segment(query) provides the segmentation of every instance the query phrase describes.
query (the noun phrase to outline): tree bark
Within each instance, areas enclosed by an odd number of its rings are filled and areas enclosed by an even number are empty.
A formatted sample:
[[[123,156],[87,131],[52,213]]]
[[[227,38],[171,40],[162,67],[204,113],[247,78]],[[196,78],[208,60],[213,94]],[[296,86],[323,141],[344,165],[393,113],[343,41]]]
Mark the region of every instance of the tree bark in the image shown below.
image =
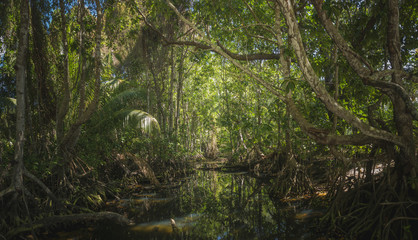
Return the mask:
[[[188,49],[181,48],[180,59],[178,70],[178,81],[177,85],[176,104],[176,108],[175,123],[174,130],[176,135],[178,134],[178,130],[180,122],[180,108],[181,110],[180,103],[182,102],[184,73],[184,61],[185,53],[187,50]]]
[[[376,129],[363,122],[349,111],[345,109],[337,103],[320,82],[311,65],[303,48],[303,44],[291,4],[287,5],[283,0],[278,0],[282,12],[289,27],[289,36],[291,36],[291,44],[296,50],[300,67],[310,85],[319,98],[324,102],[327,108],[350,123],[364,131],[364,134],[358,134],[345,136],[329,135],[329,131],[317,128],[306,119],[293,102],[292,98],[285,96],[275,87],[270,83],[266,81],[226,53],[218,45],[214,44],[212,40],[207,37],[205,33],[197,28],[196,25],[184,17],[169,0],[166,0],[167,3],[182,21],[194,30],[202,39],[202,41],[209,45],[213,51],[226,58],[234,65],[256,81],[281,100],[287,104],[293,117],[301,127],[304,132],[320,144],[340,145],[343,144],[363,145],[384,140],[400,144],[403,144],[402,140],[397,136],[388,132]],[[287,6],[287,8],[283,10],[283,6]]]
[[[62,86],[59,92],[63,93],[61,99],[58,98],[59,100],[56,119],[56,127],[57,141],[60,145],[63,139],[65,130],[65,116],[67,115],[69,108],[70,97],[69,74],[68,51],[68,42],[67,38],[65,8],[64,0],[59,1],[60,6],[61,24],[61,33],[63,52],[63,62],[62,83],[61,81]]]
[[[79,133],[80,129],[84,123],[88,121],[97,108],[99,101],[100,97],[101,77],[101,44],[102,36],[101,38],[102,28],[102,22],[103,14],[101,5],[99,0],[95,0],[96,5],[97,17],[96,21],[95,42],[95,52],[94,56],[95,68],[94,74],[95,78],[94,92],[92,101],[88,105],[86,110],[78,117],[76,122],[72,124],[70,128],[65,135],[60,145],[61,149],[66,151],[72,149],[78,141]]]
[[[389,132],[382,130],[373,128],[373,127],[362,121],[356,116],[348,110],[343,107],[330,95],[323,84],[319,80],[309,60],[303,44],[296,17],[293,10],[293,6],[290,0],[278,0],[281,7],[281,10],[285,17],[286,23],[288,27],[289,42],[295,52],[298,61],[299,67],[303,74],[305,79],[317,96],[323,103],[327,109],[357,128],[365,135],[378,139],[391,142],[400,146],[404,146],[405,144],[404,140],[398,136]],[[371,71],[362,67],[356,70],[361,72],[361,74],[366,74],[363,72],[369,72]],[[359,56],[350,49],[349,53],[351,58]]]
[[[275,7],[275,23],[276,39],[278,47],[280,50],[280,57],[281,73],[284,80],[289,81],[291,77],[291,61],[290,56],[287,56],[282,52],[285,48],[280,24],[281,20],[280,8],[276,2]],[[285,147],[286,165],[296,166],[296,162],[294,158],[292,158],[292,147],[290,138],[291,136],[290,130],[291,120],[291,116],[292,112],[291,112],[289,107],[286,107],[286,114],[287,120],[286,122],[287,126],[285,129]],[[286,95],[287,100],[292,98],[292,92],[289,88],[289,92]]]
[[[24,164],[23,159],[24,155],[25,133],[25,85],[27,74],[27,63],[26,58],[28,49],[29,33],[29,0],[22,0],[21,3],[21,11],[20,9],[21,18],[19,34],[19,40],[17,53],[16,66],[16,137],[14,159],[14,171],[12,181],[12,185],[17,193],[21,192],[24,188],[23,183],[23,178]]]
[[[49,70],[50,70],[47,53],[47,49],[45,29],[42,23],[42,15],[40,11],[39,0],[31,1],[31,20],[32,34],[33,42],[32,40],[33,47],[31,52],[32,62],[33,62],[37,85],[36,91],[38,104],[37,105],[39,113],[39,124],[43,131],[49,131],[49,124],[54,118],[56,107],[55,97],[51,91],[53,86],[49,77]],[[46,135],[44,132],[38,135]],[[41,138],[44,136],[38,136]]]
[[[411,99],[405,89],[402,82],[402,78],[406,77],[402,70],[400,45],[399,26],[399,10],[398,1],[394,0],[388,0],[388,15],[387,38],[388,49],[392,70],[388,71],[376,71],[370,67],[369,63],[352,50],[322,9],[322,0],[311,0],[323,25],[334,42],[345,57],[352,68],[361,78],[364,84],[389,92],[388,96],[391,98],[394,111],[393,117],[398,133],[397,137],[393,134],[389,135],[387,131],[377,131],[382,135],[380,137],[353,124],[361,130],[366,135],[390,142],[399,146],[401,150],[397,161],[402,173],[407,175],[416,176],[415,145],[413,135],[413,119],[418,120],[417,111],[413,105]],[[389,73],[392,74],[392,82],[387,82],[378,80]]]
[[[85,55],[84,44],[85,46],[84,39],[84,33],[85,29],[84,22],[84,17],[85,9],[84,0],[80,0],[79,13],[79,23],[80,27],[79,38],[80,43],[79,52],[79,65],[78,69],[79,75],[76,77],[79,77],[79,91],[80,97],[78,111],[78,115],[81,116],[85,110],[86,94],[86,64]]]
[[[405,103],[407,111],[411,114],[414,119],[418,121],[418,112],[414,106],[410,97],[404,87],[400,82],[390,82],[379,80],[387,75],[397,73],[403,78],[409,78],[416,82],[417,78],[404,72],[401,68],[394,68],[388,71],[377,71],[371,67],[369,63],[352,49],[349,46],[349,45],[341,35],[338,30],[330,20],[322,9],[322,0],[311,0],[317,12],[321,22],[331,38],[338,47],[340,51],[344,56],[351,67],[361,78],[364,84],[375,87],[375,88],[385,90],[402,98]],[[397,34],[399,35],[399,30],[391,30],[390,34],[391,38]],[[394,52],[399,51],[395,54],[400,55],[400,47],[390,45],[389,47],[394,47],[399,49],[399,50],[393,49]],[[399,28],[399,19],[395,20],[397,28]],[[397,12],[395,18],[399,18],[398,13]],[[398,11],[398,7],[396,2],[396,11]],[[400,147],[403,144],[397,143]],[[391,24],[392,19],[387,24]],[[388,141],[394,143],[393,141]]]
[[[174,120],[174,102],[173,98],[174,92],[174,87],[176,79],[175,78],[175,66],[176,68],[175,59],[175,50],[173,47],[171,50],[171,67],[170,72],[171,70],[170,80],[169,97],[168,102],[169,108],[168,127],[169,134],[171,135],[173,134]]]
[[[400,155],[397,159],[397,167],[400,172],[400,175],[410,176],[414,178],[416,177],[415,145],[413,133],[413,119],[407,108],[407,104],[400,95],[395,94],[392,99],[393,107],[393,118],[395,122],[398,133],[404,140],[406,146],[402,146],[400,150]],[[387,39],[389,58],[392,68],[399,71],[402,70],[401,57],[401,47],[399,29],[399,9],[397,0],[388,0],[388,14],[389,12],[387,31]],[[392,82],[403,86],[402,79],[398,73],[392,73]]]

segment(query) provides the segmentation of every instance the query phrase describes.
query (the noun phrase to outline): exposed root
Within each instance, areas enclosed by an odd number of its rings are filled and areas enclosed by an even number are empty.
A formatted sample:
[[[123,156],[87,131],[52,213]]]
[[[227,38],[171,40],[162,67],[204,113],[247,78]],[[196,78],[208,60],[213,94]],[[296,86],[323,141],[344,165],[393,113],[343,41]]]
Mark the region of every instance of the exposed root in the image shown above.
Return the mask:
[[[385,178],[377,183],[370,182],[359,187],[346,191],[341,187],[328,212],[323,218],[323,222],[331,225],[331,230],[340,232],[350,238],[371,239],[416,239],[418,233],[413,231],[418,225],[418,203],[408,196],[408,187],[405,179],[403,179],[401,184],[395,186],[389,182],[389,178]]]
[[[27,177],[37,184],[40,188],[44,190],[49,197],[58,205],[61,206],[61,202],[57,199],[53,193],[41,180],[24,168],[23,171],[23,175]],[[11,185],[9,187],[0,192],[0,199],[11,193],[18,191],[24,192],[26,195],[31,196],[33,195],[23,186],[22,185],[20,190],[17,190],[15,186]]]
[[[62,204],[56,197],[53,193],[44,183],[31,173],[28,170],[24,169],[23,174],[30,179],[40,186],[46,193],[57,205],[57,206],[62,207]]]
[[[276,177],[272,186],[271,191],[274,195],[280,198],[284,198],[290,196],[294,196],[306,194],[313,194],[315,191],[314,187],[312,183],[311,178],[305,166],[297,162],[296,159],[288,159],[285,163],[276,173]]]
[[[154,186],[159,186],[160,184],[154,173],[154,172],[148,163],[143,159],[132,154],[128,153],[123,153],[125,154],[117,154],[115,159],[125,172],[125,174],[130,175],[135,175],[139,173],[143,174],[144,176],[150,180],[151,184],[156,185]],[[133,168],[138,171],[132,171],[129,167],[124,164],[129,162],[126,160],[130,160],[134,166],[133,167]]]
[[[297,165],[298,166],[285,166],[278,174],[272,186],[271,192],[275,195],[281,198],[287,197],[290,195],[300,195],[308,193],[312,195],[315,191],[309,176],[306,171],[305,167]]]
[[[12,185],[10,186],[9,187],[5,189],[0,192],[0,199],[9,194],[16,191],[15,190],[15,189]]]

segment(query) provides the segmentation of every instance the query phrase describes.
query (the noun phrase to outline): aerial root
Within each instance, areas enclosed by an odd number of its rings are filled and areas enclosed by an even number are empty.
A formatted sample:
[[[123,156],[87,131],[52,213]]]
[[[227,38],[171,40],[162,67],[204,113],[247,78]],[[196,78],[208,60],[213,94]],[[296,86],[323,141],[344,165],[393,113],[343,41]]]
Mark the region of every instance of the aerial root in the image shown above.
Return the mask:
[[[272,187],[273,187],[273,191],[275,195],[282,197],[286,197],[290,194],[297,195],[308,193],[314,193],[314,188],[311,181],[310,176],[306,173],[305,168],[299,166],[293,167],[285,166],[279,173],[276,180]]]
[[[408,199],[406,185],[402,184],[396,188],[391,186],[387,181],[381,181],[376,184],[376,189],[371,188],[369,184],[349,191],[340,191],[337,195],[326,215],[322,219],[323,223],[330,224],[332,231],[339,232],[351,238],[384,239],[412,239],[414,226],[418,224],[417,208],[418,210],[418,202]]]

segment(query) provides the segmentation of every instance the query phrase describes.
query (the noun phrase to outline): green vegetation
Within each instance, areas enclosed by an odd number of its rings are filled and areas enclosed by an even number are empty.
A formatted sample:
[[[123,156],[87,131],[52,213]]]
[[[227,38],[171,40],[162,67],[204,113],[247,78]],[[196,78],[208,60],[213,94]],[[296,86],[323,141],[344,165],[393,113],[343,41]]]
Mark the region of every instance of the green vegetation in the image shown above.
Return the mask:
[[[226,167],[247,169],[255,176],[268,179],[272,184],[269,195],[277,199],[305,194],[315,195],[320,188],[328,193],[329,209],[322,221],[331,235],[337,233],[349,238],[374,239],[412,239],[418,237],[418,164],[416,155],[418,120],[417,102],[418,80],[418,10],[414,0],[341,1],[327,0],[269,0],[261,1],[239,0],[224,1],[150,0],[64,0],[52,1],[30,0],[9,0],[0,4],[0,186],[0,238],[19,234],[12,230],[21,225],[29,226],[36,220],[68,215],[87,214],[103,210],[105,201],[126,195],[133,186],[148,183],[156,187],[177,181],[194,170],[197,163],[211,165],[207,161],[226,162]],[[95,220],[109,215],[93,215],[82,215]],[[111,215],[116,220],[124,222],[123,216]]]

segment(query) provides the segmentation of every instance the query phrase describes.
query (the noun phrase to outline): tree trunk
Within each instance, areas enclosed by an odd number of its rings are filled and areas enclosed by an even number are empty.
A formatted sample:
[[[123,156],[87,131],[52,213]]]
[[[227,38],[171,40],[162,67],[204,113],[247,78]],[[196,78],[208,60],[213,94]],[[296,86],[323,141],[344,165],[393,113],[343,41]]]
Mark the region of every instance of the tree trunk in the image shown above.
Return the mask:
[[[181,49],[180,54],[180,60],[178,70],[177,95],[176,93],[176,111],[174,125],[174,135],[179,136],[180,113],[180,112],[183,95],[183,91],[184,71],[184,61],[185,51],[182,47]],[[175,145],[175,151],[177,151],[177,146],[179,139],[177,139],[177,141]]]
[[[79,84],[78,88],[79,90],[79,94],[78,119],[84,114],[86,105],[86,78],[87,78],[85,50],[84,45],[85,45],[84,40],[85,39],[84,34],[85,30],[84,19],[85,9],[84,0],[80,0],[79,11],[79,18],[78,20],[80,25],[79,40],[80,41],[79,54],[78,76],[77,77]],[[80,135],[81,131],[81,125],[73,129],[72,134],[72,140],[68,142],[67,148],[72,149],[76,143]]]
[[[68,44],[66,27],[65,7],[64,0],[59,0],[60,7],[61,23],[61,28],[63,51],[63,61],[62,80],[60,92],[63,93],[61,99],[59,97],[58,100],[59,101],[58,106],[56,120],[56,129],[57,141],[60,145],[64,137],[65,127],[65,116],[67,115],[69,108],[70,97],[69,74],[68,51]]]
[[[40,11],[39,1],[31,1],[31,22],[33,43],[33,47],[31,53],[32,60],[34,67],[34,71],[36,78],[37,88],[33,87],[36,91],[36,98],[39,115],[39,119],[40,133],[35,135],[42,135],[37,137],[44,143],[46,142],[44,138],[45,132],[50,130],[49,124],[54,118],[54,112],[56,108],[55,98],[52,93],[52,85],[49,74],[50,70],[47,52],[46,35],[46,31],[42,23],[42,15]]]
[[[17,55],[16,64],[16,112],[16,136],[14,160],[14,172],[12,180],[12,185],[17,192],[21,192],[24,188],[23,183],[23,177],[24,165],[23,160],[24,154],[25,132],[25,87],[27,68],[27,60],[26,58],[28,49],[29,29],[29,0],[21,0],[21,17]]]
[[[86,95],[86,64],[85,55],[84,44],[85,46],[84,39],[84,33],[85,29],[84,22],[84,13],[85,11],[84,0],[80,0],[79,13],[79,22],[80,26],[79,39],[80,43],[79,52],[79,64],[78,71],[79,73],[77,77],[79,77],[79,91],[80,97],[78,111],[78,116],[82,115],[85,109]]]
[[[168,127],[169,134],[172,135],[173,133],[173,128],[174,122],[173,124],[174,116],[174,104],[173,97],[174,93],[175,77],[175,65],[176,67],[175,60],[175,55],[174,53],[175,51],[173,47],[171,50],[171,74],[170,79],[169,98],[169,104],[168,102],[169,108]]]
[[[339,104],[328,92],[325,87],[320,81],[313,68],[307,55],[294,11],[293,6],[290,0],[278,0],[282,12],[285,17],[286,23],[288,26],[289,42],[295,52],[298,61],[299,67],[304,76],[304,78],[309,84],[311,88],[329,111],[348,122],[350,124],[359,129],[365,135],[378,139],[391,142],[400,146],[404,145],[403,141],[399,136],[383,130],[373,128],[350,111]],[[345,52],[346,59],[353,62],[352,58],[357,57],[362,58],[360,57],[349,48],[344,39],[339,34],[335,33],[339,37],[335,39],[337,40],[341,51]],[[325,21],[327,30],[331,28],[333,31],[338,32],[333,24],[326,17],[324,12],[322,12],[322,2],[314,1],[314,5],[323,21]],[[370,70],[363,67],[364,63],[359,67],[356,62],[352,64],[357,69],[353,69],[361,76],[370,75]]]
[[[95,81],[93,97],[92,101],[89,103],[86,109],[82,111],[81,115],[78,115],[77,119],[64,134],[64,129],[60,129],[62,132],[62,139],[59,143],[59,151],[63,158],[63,171],[66,172],[71,159],[69,159],[67,154],[71,152],[76,144],[77,143],[82,125],[88,121],[96,110],[99,103],[100,98],[101,76],[101,45],[102,37],[101,39],[103,13],[101,8],[100,1],[95,1],[97,14],[95,36],[95,51],[94,55],[95,71],[94,70]],[[62,105],[63,109],[59,108],[60,117],[62,117],[62,121],[64,120],[65,116],[68,111],[68,102],[63,102]],[[62,18],[65,18],[65,13],[63,9],[63,2],[61,8],[62,6],[61,14]],[[66,91],[69,86],[68,82],[64,82],[64,87]],[[60,127],[65,123],[61,122],[59,126],[57,121],[57,127],[62,128]],[[69,101],[69,94],[65,97],[64,101],[68,98]],[[64,79],[68,78],[68,72],[64,77]],[[64,58],[68,57],[68,51],[67,54]],[[63,38],[63,41],[66,41],[66,38]],[[62,30],[64,33],[65,29]],[[57,133],[58,136],[58,130]]]
[[[338,48],[335,44],[334,47],[332,55],[332,61],[334,72],[333,80],[334,88],[334,99],[337,101],[339,97],[339,74],[338,55]],[[332,133],[336,134],[337,129],[338,117],[337,115],[333,114],[333,120],[332,129]],[[338,29],[339,22],[337,18],[336,27]]]
[[[282,76],[285,81],[291,81],[291,61],[290,57],[283,53],[285,46],[282,37],[282,33],[280,25],[281,19],[280,8],[278,4],[276,4],[275,9],[275,23],[276,39],[278,47],[280,50],[280,59],[279,57],[281,68],[281,72],[280,70]],[[287,120],[286,123],[287,127],[285,129],[285,150],[286,162],[282,164],[296,166],[295,159],[291,156],[293,156],[291,142],[291,112],[289,108],[290,107],[286,107],[286,116]],[[289,92],[286,94],[286,98],[291,99],[292,97],[292,92],[289,88]]]
[[[100,1],[96,1],[97,17],[96,22],[95,45],[96,43],[95,50],[94,58],[95,66],[95,73],[94,71],[95,79],[94,91],[93,100],[89,104],[86,110],[78,117],[76,122],[72,124],[69,130],[65,136],[60,146],[65,148],[70,149],[74,147],[78,139],[78,132],[82,125],[89,120],[92,115],[95,111],[98,105],[100,96],[101,76],[101,41],[102,21],[103,15],[101,6]]]
[[[405,144],[405,146],[400,147],[400,153],[396,160],[396,167],[400,175],[415,178],[416,176],[415,145],[413,133],[413,120],[412,116],[407,109],[407,105],[401,96],[395,94],[392,98],[393,108],[393,116],[399,136],[401,136]],[[387,31],[387,39],[389,58],[393,70],[402,70],[401,59],[401,47],[399,31],[399,8],[397,0],[389,0],[388,3],[389,13]],[[392,82],[403,86],[402,79],[398,73],[392,73]]]

